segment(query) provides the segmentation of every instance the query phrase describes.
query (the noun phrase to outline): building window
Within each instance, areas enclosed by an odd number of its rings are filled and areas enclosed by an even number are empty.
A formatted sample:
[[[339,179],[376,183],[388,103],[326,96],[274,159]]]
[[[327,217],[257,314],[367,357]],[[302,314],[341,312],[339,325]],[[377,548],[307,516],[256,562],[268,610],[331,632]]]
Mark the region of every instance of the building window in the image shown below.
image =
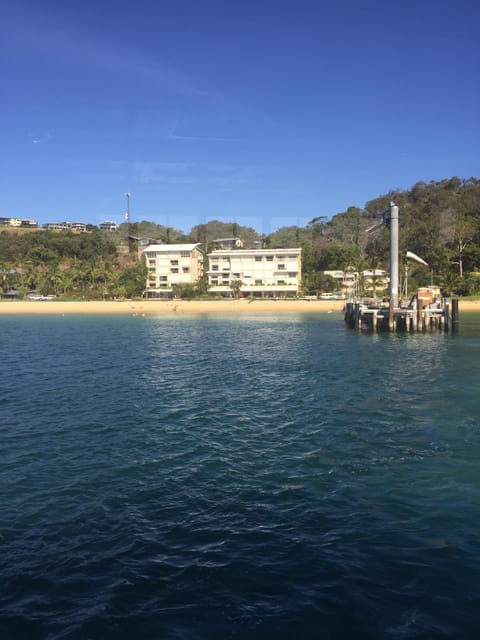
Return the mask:
[[[297,272],[289,272],[288,275],[289,278],[296,278],[297,276]]]
[[[224,280],[223,279],[222,284],[228,286],[229,284],[229,280]]]
[[[174,259],[172,259],[171,261],[170,259],[170,264],[173,265],[178,265],[178,260]]]
[[[283,255],[278,255],[277,258],[277,260],[284,260],[285,258],[285,256]]]
[[[255,256],[255,262],[260,262],[262,261],[262,257],[260,256]]]
[[[183,267],[183,273],[189,273],[190,270],[189,267]]]
[[[180,254],[182,258],[189,258],[190,256],[190,252],[188,251],[181,251],[181,253]]]
[[[155,269],[154,267],[150,267],[149,269],[149,273],[155,273]]]
[[[170,271],[172,273],[179,273],[179,269],[177,268],[171,268]]]
[[[267,256],[266,259],[268,261],[273,261],[273,256]]]
[[[228,257],[223,257],[222,260],[224,261],[228,261],[231,259]]]
[[[212,285],[218,285],[218,279],[212,279],[211,282]]]
[[[219,270],[219,266],[217,263],[216,265],[212,265],[212,271],[217,271]]]
[[[285,268],[285,264],[278,264],[278,269],[280,270],[284,270]]]
[[[238,279],[240,278],[240,273],[232,273],[232,277]]]
[[[156,261],[154,260],[156,259],[150,259],[149,261],[149,265],[151,266],[155,266]]]
[[[166,282],[167,280],[167,276],[160,276],[159,278],[160,282]]]
[[[264,282],[260,279],[256,279],[255,281],[255,285],[262,285],[263,283]]]
[[[277,283],[277,285],[284,285],[287,283],[283,280],[278,280]]]
[[[148,258],[155,258],[156,256],[156,252],[150,251],[146,251],[145,253]]]

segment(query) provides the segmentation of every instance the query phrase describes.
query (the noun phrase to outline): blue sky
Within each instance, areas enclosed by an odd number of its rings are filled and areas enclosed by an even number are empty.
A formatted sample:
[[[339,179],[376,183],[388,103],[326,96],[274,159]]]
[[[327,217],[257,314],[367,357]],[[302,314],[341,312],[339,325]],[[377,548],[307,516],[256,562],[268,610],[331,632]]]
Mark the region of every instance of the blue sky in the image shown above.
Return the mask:
[[[2,134],[0,216],[34,217],[38,222],[80,220],[97,224],[104,220],[124,221],[126,191],[131,192],[131,220],[146,219],[185,230],[212,219],[235,221],[265,233],[290,224],[304,225],[315,216],[337,214],[351,205],[358,206],[394,188],[409,188],[416,182],[453,177],[480,177],[480,38],[480,4],[471,0],[324,1],[320,0],[194,0],[100,0],[80,3],[67,0],[0,0],[0,51]]]

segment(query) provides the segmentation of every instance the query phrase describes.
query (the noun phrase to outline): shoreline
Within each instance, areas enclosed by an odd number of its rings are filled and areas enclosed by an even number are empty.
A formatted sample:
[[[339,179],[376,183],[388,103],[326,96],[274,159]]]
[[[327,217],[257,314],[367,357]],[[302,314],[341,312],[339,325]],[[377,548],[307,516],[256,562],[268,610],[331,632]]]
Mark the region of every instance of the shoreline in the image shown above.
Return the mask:
[[[169,314],[238,313],[298,313],[313,312],[320,313],[343,312],[344,301],[290,300],[274,300],[256,299],[252,301],[247,299],[209,301],[181,300],[169,300],[133,300],[111,301],[0,301],[0,315],[7,315],[22,314],[33,315],[58,314],[63,315],[72,314],[125,314],[136,315]]]
[[[202,301],[180,300],[133,300],[111,301],[14,301],[0,300],[0,315],[13,315],[17,314],[38,315],[119,314],[141,315],[166,314],[239,313],[342,313],[345,301],[254,299],[253,301],[244,298],[235,300],[208,300]],[[459,312],[480,312],[480,301],[459,301]]]

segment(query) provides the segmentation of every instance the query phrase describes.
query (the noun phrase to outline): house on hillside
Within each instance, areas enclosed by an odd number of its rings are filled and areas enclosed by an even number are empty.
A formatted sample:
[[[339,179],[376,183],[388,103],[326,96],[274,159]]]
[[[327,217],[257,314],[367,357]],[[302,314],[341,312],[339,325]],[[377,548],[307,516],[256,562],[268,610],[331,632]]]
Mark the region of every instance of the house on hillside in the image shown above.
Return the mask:
[[[380,269],[374,269],[372,270],[364,270],[360,272],[354,271],[332,270],[325,270],[323,273],[332,277],[338,282],[338,290],[344,296],[348,298],[364,295],[366,291],[374,295],[389,286],[389,277],[387,271]]]
[[[20,218],[12,217],[0,217],[0,225],[2,226],[19,227],[22,225],[22,221]]]
[[[216,250],[208,254],[209,262],[208,279],[209,291],[227,297],[237,292],[244,297],[250,296],[263,298],[298,297],[301,281],[301,248],[295,248],[291,249],[252,249]]]
[[[221,238],[213,240],[213,245],[214,243],[215,250],[227,250],[240,249],[244,247],[243,241],[240,238],[234,237],[232,238]]]
[[[106,231],[113,232],[117,231],[119,226],[116,222],[112,221],[104,221],[99,224],[99,229],[102,230]]]
[[[81,232],[86,232],[86,223],[80,222],[64,221],[66,222],[48,223],[43,224],[43,228],[47,230],[54,230],[58,231],[63,230],[67,230]]]
[[[146,286],[144,294],[146,298],[173,297],[174,285],[195,284],[203,274],[203,254],[200,249],[200,243],[194,244],[152,244],[145,248],[142,253],[148,270]]]

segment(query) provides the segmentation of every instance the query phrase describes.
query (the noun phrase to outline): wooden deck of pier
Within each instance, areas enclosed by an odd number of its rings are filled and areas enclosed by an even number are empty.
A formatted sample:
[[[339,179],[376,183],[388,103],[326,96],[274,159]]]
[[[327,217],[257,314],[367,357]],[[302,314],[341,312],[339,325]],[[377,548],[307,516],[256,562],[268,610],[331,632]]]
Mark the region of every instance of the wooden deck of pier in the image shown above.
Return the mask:
[[[366,304],[359,302],[347,302],[345,306],[345,321],[348,327],[361,331],[365,330],[374,332],[381,331],[392,331],[423,332],[436,330],[445,331],[455,331],[458,327],[458,299],[450,300],[444,299],[440,305],[433,307],[401,307],[392,309],[389,307],[372,304]]]

